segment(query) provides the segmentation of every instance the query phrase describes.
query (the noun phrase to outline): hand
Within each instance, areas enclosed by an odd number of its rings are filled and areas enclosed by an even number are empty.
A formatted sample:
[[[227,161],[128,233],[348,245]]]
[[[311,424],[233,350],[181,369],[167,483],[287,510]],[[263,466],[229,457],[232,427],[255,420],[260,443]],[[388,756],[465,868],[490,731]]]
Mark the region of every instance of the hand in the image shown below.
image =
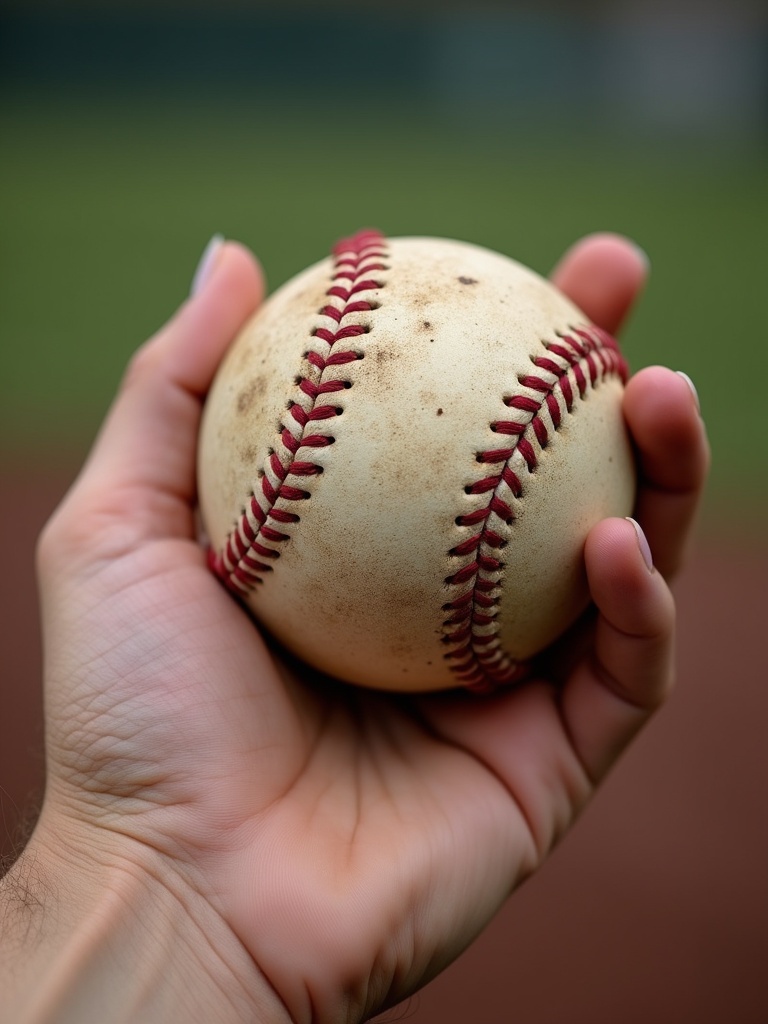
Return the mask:
[[[223,351],[262,297],[261,273],[246,249],[228,242],[220,249],[201,289],[134,359],[97,443],[78,481],[46,529],[38,551],[45,641],[48,790],[32,844],[39,872],[56,886],[62,906],[80,922],[94,903],[88,887],[153,895],[143,941],[148,942],[161,913],[176,915],[173,943],[156,943],[159,958],[175,943],[197,972],[180,967],[175,995],[187,1021],[243,1019],[244,1009],[264,1020],[330,1022],[362,1019],[412,993],[458,955],[568,828],[625,746],[665,698],[672,683],[673,602],[664,578],[680,561],[707,465],[706,442],[693,397],[684,378],[661,367],[641,371],[629,382],[624,408],[640,461],[641,487],[636,511],[660,571],[649,571],[632,523],[608,519],[591,531],[584,554],[597,617],[589,645],[565,679],[535,678],[519,688],[485,699],[461,693],[423,697],[388,696],[316,679],[310,671],[276,658],[244,611],[208,572],[195,525],[195,447],[202,401]],[[615,332],[643,284],[645,265],[631,245],[611,236],[595,236],[577,245],[556,268],[553,280],[602,327]],[[162,977],[146,983],[137,1020],[163,1020]],[[132,940],[123,969],[152,976],[145,945]]]

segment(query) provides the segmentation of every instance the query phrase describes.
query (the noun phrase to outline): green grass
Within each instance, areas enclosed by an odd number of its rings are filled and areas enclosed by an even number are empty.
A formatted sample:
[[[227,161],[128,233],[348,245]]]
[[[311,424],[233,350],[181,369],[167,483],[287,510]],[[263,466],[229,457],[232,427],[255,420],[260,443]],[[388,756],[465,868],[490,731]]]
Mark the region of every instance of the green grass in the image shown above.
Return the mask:
[[[760,387],[766,376],[765,297],[768,162],[762,154],[666,153],[560,134],[556,131],[466,129],[459,134],[417,117],[331,107],[332,115],[294,108],[268,114],[243,105],[65,100],[8,101],[0,118],[0,206],[2,213],[0,296],[0,429],[4,450],[40,452],[84,445],[98,425],[128,356],[184,298],[197,258],[211,234],[218,231],[252,245],[265,264],[271,288],[326,252],[332,240],[361,226],[376,226],[390,234],[431,234],[463,238],[504,251],[545,274],[570,242],[588,231],[608,229],[630,234],[650,253],[653,270],[649,288],[623,338],[633,368],[658,361],[687,371],[698,386],[714,449],[712,500],[763,501],[768,495],[768,432],[764,424],[765,402],[746,385]]]

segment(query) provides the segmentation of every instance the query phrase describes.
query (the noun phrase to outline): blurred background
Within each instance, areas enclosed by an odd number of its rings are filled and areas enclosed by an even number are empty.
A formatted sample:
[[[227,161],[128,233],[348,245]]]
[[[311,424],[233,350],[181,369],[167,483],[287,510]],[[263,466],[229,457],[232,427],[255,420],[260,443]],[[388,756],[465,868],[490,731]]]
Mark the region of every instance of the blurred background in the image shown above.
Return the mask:
[[[546,274],[568,245],[587,232],[610,229],[634,237],[652,259],[650,287],[621,339],[634,370],[657,361],[688,372],[698,387],[713,446],[713,473],[690,565],[680,578],[680,685],[675,697],[629,754],[567,842],[510,902],[475,946],[417,997],[387,1016],[423,1024],[616,1024],[762,1024],[768,1017],[768,789],[764,738],[768,699],[763,637],[768,579],[768,431],[765,416],[768,195],[768,8],[755,0],[580,0],[522,3],[391,0],[386,4],[249,0],[6,0],[0,10],[0,667],[0,847],[11,858],[42,790],[41,659],[33,565],[34,537],[79,467],[133,349],[165,320],[185,296],[199,255],[214,231],[252,246],[265,266],[270,289],[327,252],[334,240],[361,227],[461,238],[498,249]]]

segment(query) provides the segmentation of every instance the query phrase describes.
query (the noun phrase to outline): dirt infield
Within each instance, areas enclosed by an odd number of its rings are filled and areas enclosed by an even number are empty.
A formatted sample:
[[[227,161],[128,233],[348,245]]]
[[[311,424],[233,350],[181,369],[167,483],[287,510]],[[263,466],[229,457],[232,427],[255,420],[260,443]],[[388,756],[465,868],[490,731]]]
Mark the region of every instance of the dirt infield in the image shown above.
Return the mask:
[[[768,674],[765,667],[765,600],[768,595],[768,552],[718,546],[707,533],[676,587],[680,605],[679,688],[670,703],[630,752],[570,837],[535,878],[516,895],[472,949],[409,1004],[388,1013],[383,1020],[406,1019],[417,1024],[681,1024],[760,1024],[768,1019],[768,991],[764,977],[768,951],[768,781],[765,734],[768,717]],[[24,808],[42,785],[41,662],[32,556],[36,534],[67,483],[70,473],[41,474],[17,470],[0,473],[2,575],[0,579],[2,694],[0,721],[0,839],[7,854]]]

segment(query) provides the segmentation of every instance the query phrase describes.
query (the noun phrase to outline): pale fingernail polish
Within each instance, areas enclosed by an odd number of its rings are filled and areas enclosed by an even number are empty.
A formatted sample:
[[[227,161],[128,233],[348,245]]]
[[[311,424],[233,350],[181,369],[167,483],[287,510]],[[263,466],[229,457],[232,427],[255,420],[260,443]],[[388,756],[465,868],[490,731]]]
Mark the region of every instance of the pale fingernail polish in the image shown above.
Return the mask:
[[[701,409],[700,402],[697,390],[691,378],[683,371],[677,371],[677,373],[687,384],[693,396],[697,410],[700,414]]]
[[[653,558],[651,550],[644,532],[638,522],[630,517],[626,517],[626,520],[631,523],[636,533],[639,549],[645,564],[649,572],[654,572]]]
[[[224,243],[224,236],[218,233],[213,235],[205,248],[195,271],[190,290],[190,295],[195,296],[200,292],[210,278],[217,261],[220,251]]]

